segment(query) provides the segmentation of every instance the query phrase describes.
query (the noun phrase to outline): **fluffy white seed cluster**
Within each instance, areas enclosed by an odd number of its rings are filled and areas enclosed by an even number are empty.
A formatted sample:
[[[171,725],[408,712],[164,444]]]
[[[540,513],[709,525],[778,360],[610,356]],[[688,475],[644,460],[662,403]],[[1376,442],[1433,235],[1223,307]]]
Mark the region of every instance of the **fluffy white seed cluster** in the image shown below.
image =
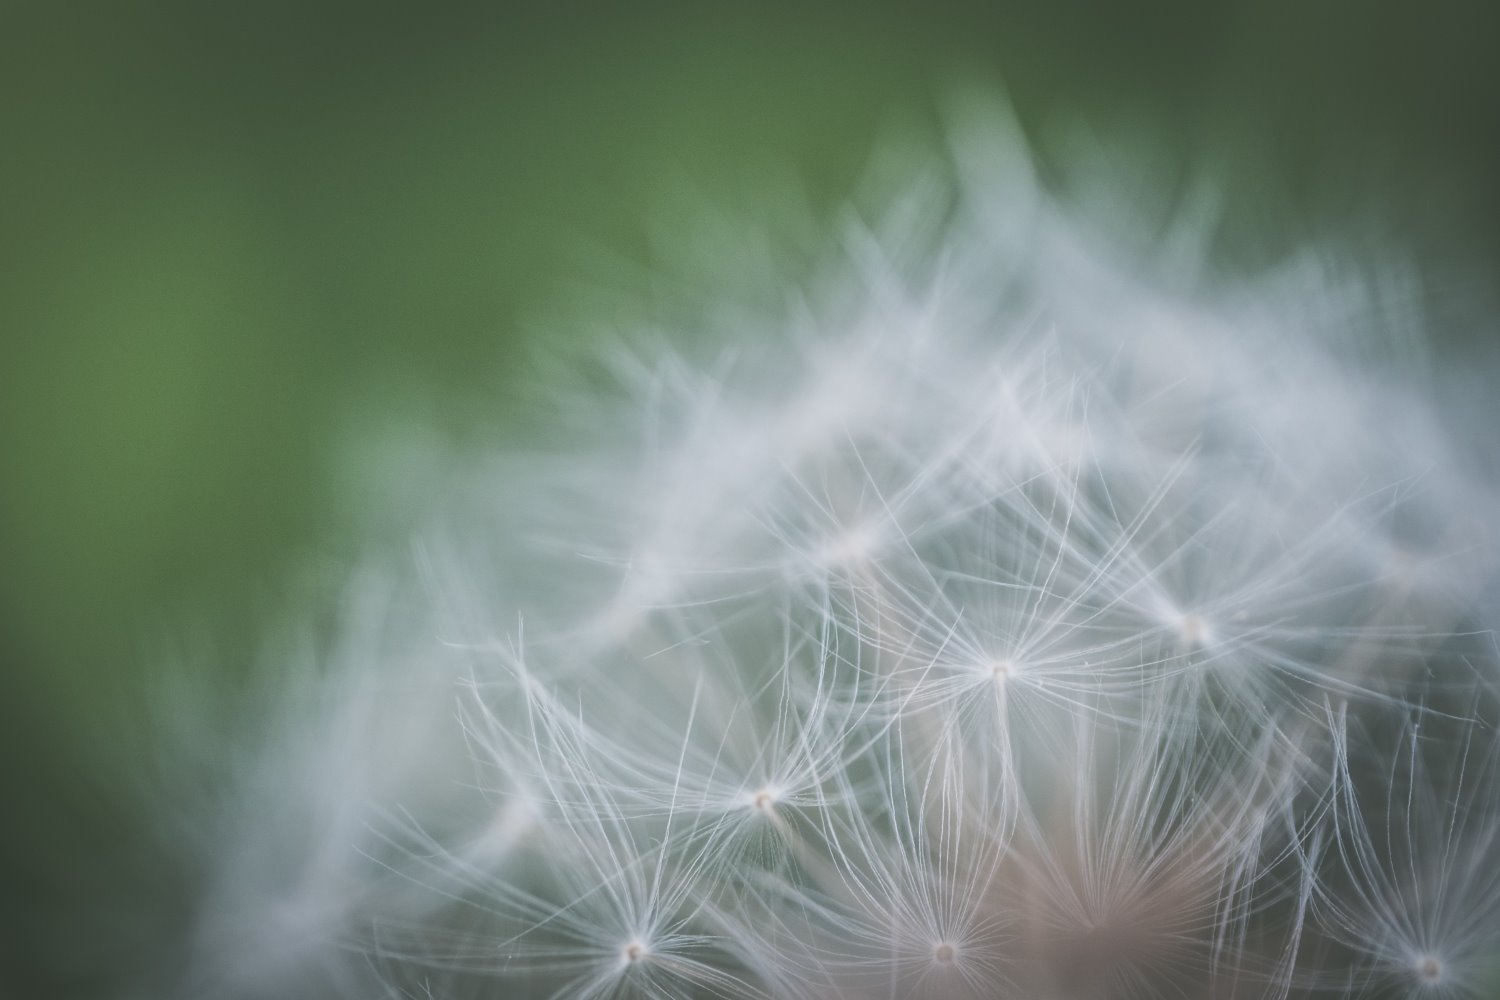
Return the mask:
[[[611,338],[542,389],[550,401],[533,451],[492,456],[459,476],[417,544],[414,572],[361,576],[338,623],[331,662],[289,679],[193,841],[212,864],[182,980],[191,995],[605,998],[1074,998],[1493,997],[1500,989],[1500,743],[1497,735],[1495,483],[1482,477],[1423,374],[1422,330],[1401,271],[1349,276],[1312,252],[1238,283],[1187,268],[1211,233],[1203,218],[1184,218],[1149,242],[1158,258],[1139,268],[1044,194],[1006,119],[967,115],[947,147],[833,228],[826,252],[795,287],[753,277],[762,256],[749,228],[708,244],[735,272],[690,293],[672,289],[664,327]]]

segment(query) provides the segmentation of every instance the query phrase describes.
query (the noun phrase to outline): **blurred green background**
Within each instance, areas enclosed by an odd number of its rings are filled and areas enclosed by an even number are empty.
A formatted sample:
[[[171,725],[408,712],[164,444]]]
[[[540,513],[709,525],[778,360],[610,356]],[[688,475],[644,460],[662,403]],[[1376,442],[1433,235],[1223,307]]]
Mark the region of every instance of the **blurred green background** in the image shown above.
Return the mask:
[[[0,977],[27,995],[109,981],[109,970],[52,948],[91,894],[91,873],[129,867],[131,830],[120,829],[99,764],[112,752],[96,721],[128,712],[154,660],[198,628],[212,636],[204,669],[232,671],[252,654],[256,629],[321,557],[337,566],[353,519],[337,453],[350,424],[405,412],[457,433],[480,422],[525,431],[526,411],[514,401],[523,326],[578,280],[590,247],[641,258],[652,213],[684,181],[741,205],[767,174],[791,171],[818,207],[837,204],[892,117],[932,120],[934,101],[953,80],[1002,83],[1042,148],[1057,123],[1076,123],[1178,158],[1209,157],[1234,168],[1271,243],[1370,203],[1388,209],[1388,229],[1431,257],[1492,267],[1500,222],[1500,72],[1492,66],[1500,25],[1490,3],[1301,2],[1060,3],[961,5],[782,4],[506,5],[7,3],[0,6],[0,741],[7,782],[0,859],[7,932],[0,934]]]

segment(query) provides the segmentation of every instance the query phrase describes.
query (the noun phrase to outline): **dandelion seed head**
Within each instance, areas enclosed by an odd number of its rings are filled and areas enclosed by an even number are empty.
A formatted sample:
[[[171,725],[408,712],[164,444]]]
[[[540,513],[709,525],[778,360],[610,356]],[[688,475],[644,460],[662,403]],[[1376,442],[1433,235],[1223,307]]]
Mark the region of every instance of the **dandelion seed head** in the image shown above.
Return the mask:
[[[202,838],[218,871],[203,952],[219,980],[267,980],[273,953],[291,978],[364,952],[422,977],[435,969],[473,977],[452,995],[717,997],[1290,996],[1308,964],[1347,954],[1328,982],[1385,976],[1414,993],[1475,993],[1474,961],[1500,937],[1495,779],[1500,753],[1442,743],[1468,708],[1447,706],[1372,776],[1353,766],[1342,715],[1416,704],[1404,675],[1500,674],[1482,640],[1494,617],[1465,605],[1500,575],[1493,553],[1464,537],[1487,516],[1466,489],[1432,489],[1417,506],[1397,496],[1426,475],[1448,484],[1451,458],[1424,421],[1388,438],[1362,369],[1337,356],[1310,317],[1335,294],[1323,279],[1287,309],[1285,280],[1170,294],[1123,266],[1036,183],[1011,122],[954,140],[953,177],[922,178],[831,234],[827,265],[745,308],[710,294],[701,317],[710,351],[651,338],[581,364],[618,370],[617,394],[545,383],[581,447],[547,439],[436,521],[517,593],[452,572],[395,643],[381,602],[354,622],[328,690],[281,710],[280,748],[245,754],[251,792]],[[451,682],[420,642],[458,630],[467,681],[455,745],[416,755],[451,712]],[[420,706],[372,667],[390,659],[426,694]],[[1460,796],[1412,763],[1431,745],[1435,770],[1456,771]],[[1330,790],[1308,777],[1319,754],[1338,758]],[[374,827],[394,852],[346,853]],[[425,765],[390,781],[386,756]],[[1354,744],[1370,759],[1394,725]],[[477,792],[454,806],[432,790]]]

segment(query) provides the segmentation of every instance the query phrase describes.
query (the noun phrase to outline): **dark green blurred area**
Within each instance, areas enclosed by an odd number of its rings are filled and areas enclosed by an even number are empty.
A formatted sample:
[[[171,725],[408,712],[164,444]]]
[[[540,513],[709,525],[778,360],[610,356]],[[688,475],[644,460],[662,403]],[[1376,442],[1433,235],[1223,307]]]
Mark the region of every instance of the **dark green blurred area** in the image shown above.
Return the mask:
[[[90,721],[135,687],[178,630],[207,621],[226,671],[251,656],[257,626],[281,609],[286,582],[321,552],[335,565],[350,512],[331,467],[341,420],[406,408],[456,432],[478,421],[527,430],[515,393],[523,323],[576,280],[582,245],[641,258],[651,213],[683,178],[741,204],[766,173],[792,168],[821,207],[845,194],[892,114],[923,118],[952,80],[1003,82],[1028,128],[1043,136],[1054,121],[1082,120],[1107,135],[1133,130],[1171,155],[1209,154],[1245,165],[1262,203],[1283,206],[1266,228],[1296,236],[1299,213],[1332,215],[1371,202],[1389,207],[1393,229],[1458,261],[1494,261],[1500,152],[1500,72],[1491,66],[1500,26],[1488,3],[1175,3],[1142,8],[1073,2],[913,7],[752,4],[557,6],[521,14],[504,5],[180,4],[6,4],[0,11],[0,689],[10,800],[4,849],[7,899],[27,920],[0,950],[10,969],[47,968],[52,956],[31,950],[81,897],[48,881],[77,851],[103,851],[126,835],[93,827],[106,814],[86,776],[102,753]]]

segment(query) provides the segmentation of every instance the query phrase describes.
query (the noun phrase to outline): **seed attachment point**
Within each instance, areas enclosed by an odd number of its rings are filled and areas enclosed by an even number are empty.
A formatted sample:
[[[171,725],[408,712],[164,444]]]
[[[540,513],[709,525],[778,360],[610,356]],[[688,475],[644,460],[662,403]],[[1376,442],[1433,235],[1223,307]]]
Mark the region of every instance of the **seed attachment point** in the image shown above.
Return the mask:
[[[1424,984],[1431,985],[1439,983],[1444,979],[1444,970],[1441,961],[1433,955],[1420,955],[1414,963],[1413,970],[1416,978]]]
[[[758,813],[770,814],[774,812],[776,803],[779,797],[778,789],[767,785],[751,793],[748,798],[749,807]]]

